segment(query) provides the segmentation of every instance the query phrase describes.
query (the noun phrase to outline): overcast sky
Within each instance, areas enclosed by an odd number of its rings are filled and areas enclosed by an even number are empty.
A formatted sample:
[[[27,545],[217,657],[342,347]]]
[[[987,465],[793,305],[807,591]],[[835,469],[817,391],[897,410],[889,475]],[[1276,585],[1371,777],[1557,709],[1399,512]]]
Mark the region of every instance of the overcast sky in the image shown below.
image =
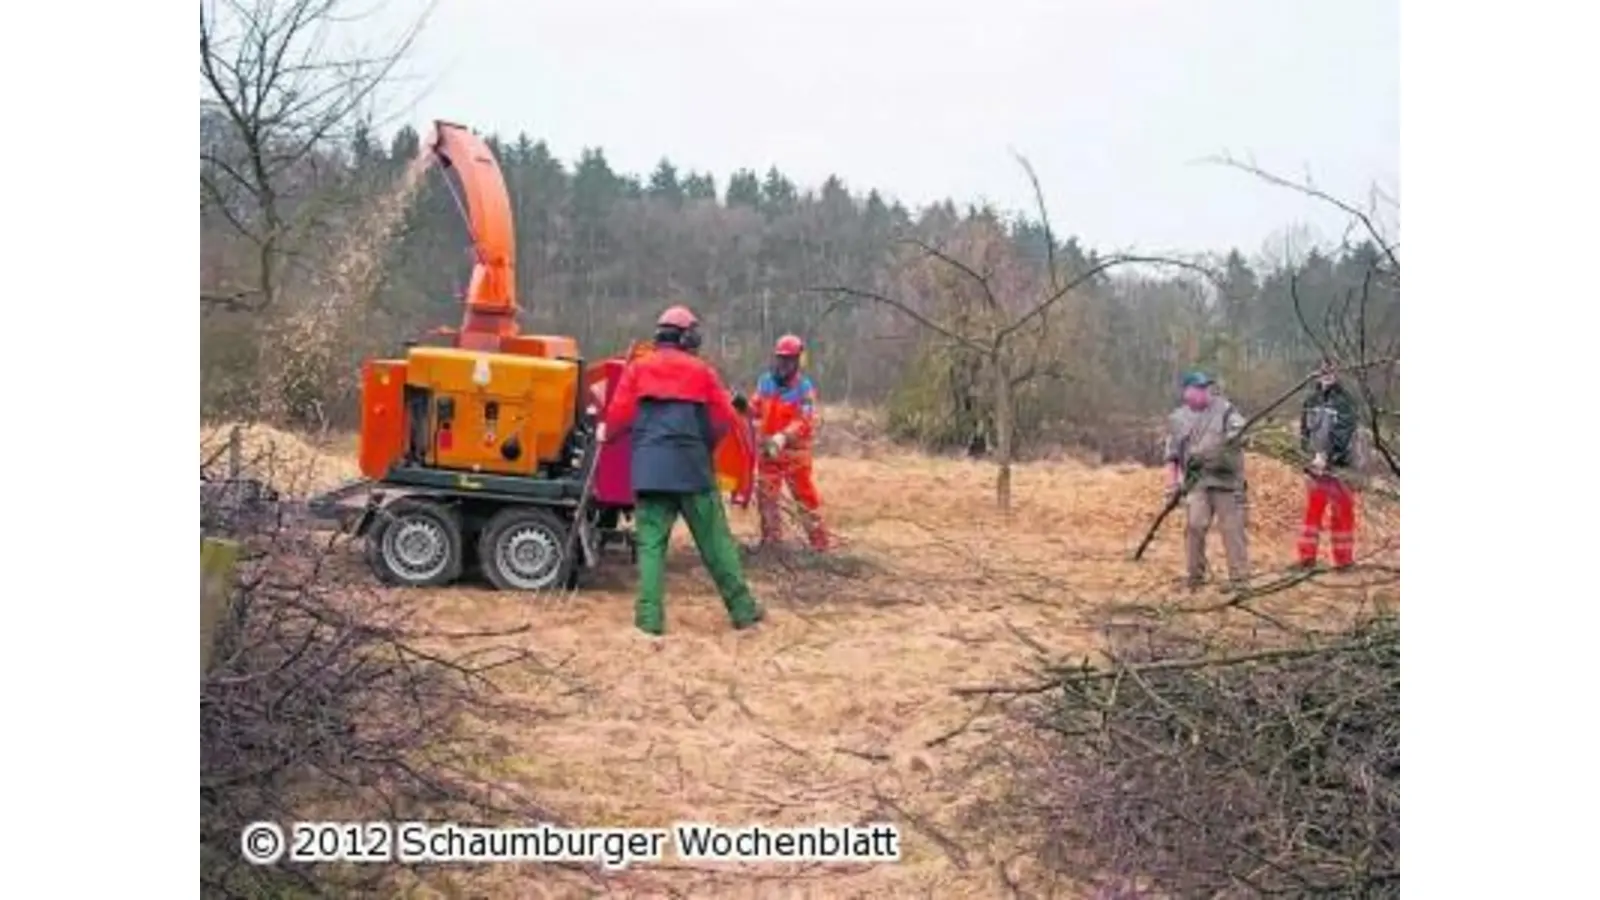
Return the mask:
[[[721,189],[734,168],[777,166],[805,188],[836,172],[855,191],[875,187],[913,206],[946,197],[1019,209],[1032,205],[1027,184],[1009,149],[1029,155],[1039,173],[1057,229],[1104,249],[1189,250],[1238,246],[1253,254],[1292,222],[1309,223],[1325,236],[1337,236],[1343,221],[1302,197],[1263,185],[1242,174],[1194,161],[1227,151],[1360,201],[1374,182],[1399,197],[1399,17],[1397,0],[985,0],[964,3],[815,0],[442,0],[434,10],[406,68],[427,91],[404,121],[448,119],[509,136],[524,130],[570,162],[584,146],[600,145],[618,170],[647,173],[664,154],[681,168],[711,169]],[[390,0],[385,29],[422,9],[423,0]]]

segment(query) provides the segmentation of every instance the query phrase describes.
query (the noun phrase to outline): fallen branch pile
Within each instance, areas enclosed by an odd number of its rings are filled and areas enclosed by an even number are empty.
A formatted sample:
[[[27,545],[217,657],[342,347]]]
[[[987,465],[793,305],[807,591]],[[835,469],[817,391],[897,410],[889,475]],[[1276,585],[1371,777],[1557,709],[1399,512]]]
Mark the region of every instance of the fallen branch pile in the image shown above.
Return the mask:
[[[1153,894],[1175,896],[1399,896],[1399,629],[1395,615],[1369,615],[1340,634],[1304,639],[1296,646],[1227,651],[1189,632],[1158,626],[1113,642],[1109,665],[1053,670],[1054,690],[1036,696],[1030,715],[1037,741],[1032,754],[1040,761],[1020,786],[1018,798],[1045,833],[1042,859],[1063,873],[1097,872],[1122,896]]]
[[[463,635],[430,630],[418,602],[399,592],[380,592],[367,587],[342,540],[295,527],[270,527],[270,517],[249,520],[262,530],[230,530],[244,549],[230,608],[217,636],[213,667],[201,677],[201,881],[205,896],[250,897],[379,889],[399,871],[390,866],[249,866],[241,858],[240,832],[247,823],[335,820],[557,821],[516,790],[485,775],[483,761],[495,757],[475,723],[544,714],[491,680],[537,670],[528,653],[509,639],[525,628]]]

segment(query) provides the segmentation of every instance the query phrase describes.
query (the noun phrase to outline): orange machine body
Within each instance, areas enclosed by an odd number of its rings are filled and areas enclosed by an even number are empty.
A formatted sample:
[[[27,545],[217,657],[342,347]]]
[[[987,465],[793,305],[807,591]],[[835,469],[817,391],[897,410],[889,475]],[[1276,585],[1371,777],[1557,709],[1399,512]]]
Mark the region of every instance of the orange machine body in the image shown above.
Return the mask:
[[[487,143],[464,126],[439,121],[423,149],[453,178],[451,186],[466,220],[475,259],[459,329],[439,328],[434,334],[449,339],[450,347],[412,346],[403,359],[368,359],[362,369],[362,417],[359,458],[362,475],[379,481],[400,464],[506,475],[539,476],[544,467],[561,464],[583,403],[600,413],[622,364],[652,350],[650,343],[636,343],[618,360],[608,360],[581,375],[579,346],[571,336],[520,335],[517,322],[515,239],[509,194],[499,165]],[[721,485],[736,492],[748,491],[754,459],[731,434],[716,451],[716,465]]]
[[[405,382],[415,396],[426,395],[428,403],[415,402],[407,417],[416,433],[411,445],[420,450],[418,462],[428,467],[512,475],[533,475],[543,466],[562,461],[564,444],[577,419],[579,365],[575,361],[457,349],[417,347],[410,351]]]
[[[406,376],[406,360],[376,359],[366,361],[362,368],[362,402],[359,450],[359,467],[363,476],[372,479],[382,479],[403,456],[406,448],[406,416],[404,391]]]

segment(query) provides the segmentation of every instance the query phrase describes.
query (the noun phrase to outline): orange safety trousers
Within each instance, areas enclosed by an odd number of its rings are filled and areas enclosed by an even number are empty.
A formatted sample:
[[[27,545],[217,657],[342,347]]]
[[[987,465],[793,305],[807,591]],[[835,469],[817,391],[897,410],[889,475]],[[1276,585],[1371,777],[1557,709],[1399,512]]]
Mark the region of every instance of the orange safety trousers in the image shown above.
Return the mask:
[[[760,518],[762,543],[774,543],[782,540],[784,529],[783,515],[780,506],[783,489],[786,484],[798,506],[810,544],[815,550],[826,550],[829,545],[829,537],[820,513],[821,499],[813,478],[812,458],[809,450],[786,450],[771,458],[761,457],[758,467],[757,501]]]

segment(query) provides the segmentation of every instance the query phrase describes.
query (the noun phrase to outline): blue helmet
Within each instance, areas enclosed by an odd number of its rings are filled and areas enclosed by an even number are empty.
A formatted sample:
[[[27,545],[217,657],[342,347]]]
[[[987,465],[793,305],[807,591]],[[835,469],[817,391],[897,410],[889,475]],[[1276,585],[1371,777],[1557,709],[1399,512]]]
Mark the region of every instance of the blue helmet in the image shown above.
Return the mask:
[[[1210,386],[1213,382],[1212,377],[1201,371],[1192,371],[1185,374],[1182,379],[1182,386],[1186,389],[1192,387],[1205,387]]]

